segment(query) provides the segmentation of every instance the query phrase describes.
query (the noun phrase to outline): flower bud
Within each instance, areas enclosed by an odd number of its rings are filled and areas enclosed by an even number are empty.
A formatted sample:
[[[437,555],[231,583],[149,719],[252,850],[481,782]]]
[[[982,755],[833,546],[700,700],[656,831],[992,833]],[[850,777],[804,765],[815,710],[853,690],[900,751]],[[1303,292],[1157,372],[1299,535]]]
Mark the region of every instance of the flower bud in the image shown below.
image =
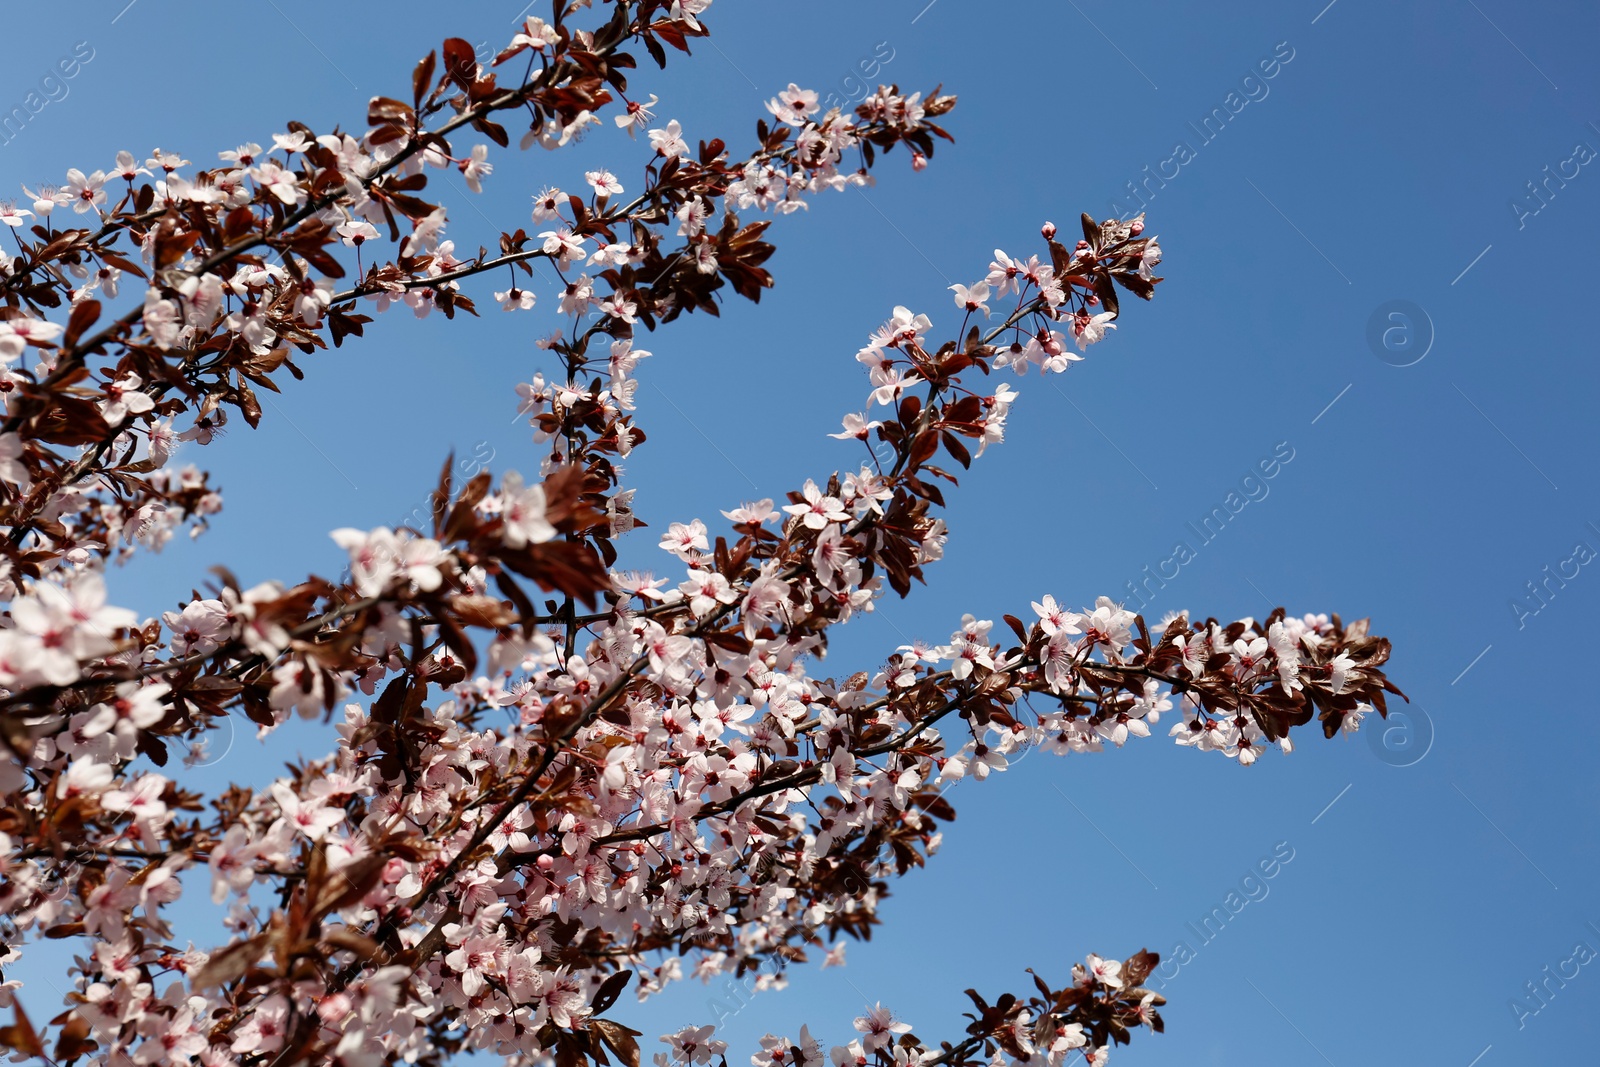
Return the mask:
[[[1057,231],[1055,224],[1047,220],[1041,228],[1041,234],[1047,241],[1055,238]]]
[[[1130,235],[1137,238],[1144,230],[1144,223],[1142,219],[1135,219],[1130,225]]]
[[[337,1026],[343,1023],[354,1008],[349,997],[342,992],[332,994],[321,999],[315,1007],[318,1015],[326,1025]]]

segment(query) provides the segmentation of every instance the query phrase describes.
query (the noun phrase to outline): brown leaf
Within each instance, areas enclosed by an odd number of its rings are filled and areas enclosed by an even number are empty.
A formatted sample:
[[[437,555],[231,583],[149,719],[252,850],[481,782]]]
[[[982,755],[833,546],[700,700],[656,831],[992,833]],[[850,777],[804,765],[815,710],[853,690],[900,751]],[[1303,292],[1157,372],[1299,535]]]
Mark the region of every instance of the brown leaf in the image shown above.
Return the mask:
[[[476,76],[477,63],[473,46],[466,40],[459,38],[449,38],[443,44],[442,50],[446,76],[463,90],[470,91]]]
[[[165,743],[158,737],[147,730],[142,730],[137,734],[135,747],[138,752],[145,755],[159,766],[165,766],[168,760],[168,755]]]
[[[488,595],[453,596],[449,601],[450,608],[460,620],[467,625],[496,629],[508,626],[517,621],[517,614],[503,601]]]
[[[965,468],[970,468],[972,458],[969,452],[959,439],[949,432],[942,432],[941,439],[947,451]]]
[[[488,471],[481,471],[464,486],[441,531],[439,540],[448,543],[459,539],[477,528],[478,524],[473,509],[485,497],[492,478]]]
[[[334,948],[352,951],[364,962],[377,957],[382,951],[381,946],[375,941],[348,927],[341,926],[323,935],[323,942]]]
[[[155,247],[155,265],[157,270],[163,270],[180,261],[198,241],[201,234],[192,230],[178,231],[178,224],[173,217],[169,216],[161,221],[156,228]]]
[[[102,306],[97,300],[86,300],[74,307],[61,342],[63,348],[70,349],[75,346],[79,338],[100,317]]]
[[[1145,300],[1149,300],[1153,298],[1155,283],[1162,279],[1157,278],[1145,279],[1137,274],[1118,272],[1112,275],[1117,283],[1124,288]]]
[[[550,472],[543,484],[546,501],[546,518],[552,525],[564,530],[574,529],[569,522],[580,511],[580,497],[588,488],[589,475],[581,464],[564,464]]]
[[[376,722],[392,725],[400,720],[400,713],[405,704],[408,691],[411,684],[411,675],[401,674],[386,685],[383,691],[371,706],[371,718]]]
[[[37,417],[32,428],[32,436],[45,442],[66,445],[79,445],[96,444],[112,435],[111,430],[94,402],[74,397],[56,396],[50,402],[50,408]]]
[[[327,317],[334,346],[338,349],[346,336],[363,336],[363,325],[372,321],[371,316],[347,314],[339,309],[330,309]]]
[[[75,1012],[69,1012],[60,1024],[60,1031],[55,1050],[54,1057],[57,1062],[73,1060],[84,1053],[98,1047],[95,1042],[88,1039],[90,1031],[89,1022]]]
[[[12,1026],[0,1027],[0,1045],[14,1049],[26,1056],[44,1058],[44,1047],[37,1033],[28,1019],[19,1001],[14,1001],[13,1005],[16,1021]]]
[[[439,535],[450,501],[454,460],[454,451],[452,450],[443,464],[436,489],[430,495],[430,508],[432,519],[432,532],[436,539]]]
[[[728,631],[714,630],[705,632],[701,636],[707,644],[722,648],[737,655],[744,655],[750,653],[753,648],[753,643],[739,631]]]
[[[1122,969],[1122,979],[1125,984],[1136,986],[1141,985],[1158,963],[1160,958],[1158,954],[1142,949],[1124,961]]]
[[[262,410],[255,393],[241,376],[238,381],[236,403],[248,424],[253,428],[258,428],[261,420]]]
[[[602,984],[594,995],[591,1006],[593,1015],[600,1015],[612,1006],[625,988],[633,973],[631,970],[623,970],[609,976]]]
[[[193,987],[198,991],[225,985],[243,976],[259,959],[262,953],[265,934],[257,936],[232,944],[211,955],[207,962],[192,978]]]
[[[610,1020],[602,1019],[595,1019],[588,1024],[597,1031],[607,1047],[609,1047],[627,1067],[640,1067],[640,1049],[635,1039],[639,1032]],[[625,975],[631,972],[621,972]]]
[[[948,423],[971,424],[976,422],[982,415],[982,400],[974,394],[963,397],[947,406],[942,417],[943,421]]]
[[[432,83],[436,64],[436,53],[431,51],[414,67],[413,76],[414,106],[420,107],[423,99]]]
[[[1091,248],[1099,248],[1102,232],[1099,223],[1086,213],[1081,213],[1081,224],[1084,238],[1089,244]]]
[[[315,915],[320,916],[359,902],[377,883],[389,858],[385,853],[372,853],[360,857],[340,868],[329,873],[318,894],[312,910]]]
[[[375,97],[369,102],[368,117],[369,124],[374,126],[392,122],[409,124],[414,116],[413,109],[401,101],[386,97]]]
[[[611,588],[609,576],[600,559],[588,545],[562,541],[553,541],[529,546],[519,552],[506,552],[502,557],[503,561],[516,572],[534,580],[545,591],[558,591],[577,598],[587,605],[593,606],[597,594]]]
[[[944,821],[954,821],[956,817],[955,809],[941,794],[935,793],[912,794],[911,800],[931,815]]]

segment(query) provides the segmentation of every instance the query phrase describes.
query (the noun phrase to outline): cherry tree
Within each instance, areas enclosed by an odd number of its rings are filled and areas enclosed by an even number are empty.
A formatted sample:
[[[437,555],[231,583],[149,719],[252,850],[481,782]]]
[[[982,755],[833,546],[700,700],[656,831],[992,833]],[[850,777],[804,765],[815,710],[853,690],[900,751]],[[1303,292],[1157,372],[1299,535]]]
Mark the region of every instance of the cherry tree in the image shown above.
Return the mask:
[[[647,336],[732,294],[757,302],[770,284],[769,218],[855,184],[895,150],[927,168],[955,97],[882,86],[851,113],[819,109],[816,93],[794,86],[768,102],[747,150],[691,136],[634,82],[639,53],[661,66],[705,35],[708,0],[616,0],[533,16],[487,66],[456,37],[415,65],[409,92],[370,101],[364,128],[319,132],[297,122],[206,167],[159,149],[37,189],[1,212],[20,254],[0,256],[1,526],[0,759],[0,963],[12,964],[39,938],[69,939],[79,954],[63,1003],[15,980],[0,982],[1,1043],[60,1065],[436,1063],[471,1049],[521,1063],[640,1065],[640,1034],[612,1015],[618,999],[723,974],[781,987],[787,967],[871,930],[891,882],[936,854],[952,782],[993,777],[1027,748],[1079,754],[1147,737],[1165,714],[1177,743],[1248,765],[1315,719],[1330,737],[1386,710],[1388,642],[1334,615],[1148,621],[1107,598],[1016,604],[999,626],[969,614],[942,647],[902,646],[855,670],[823,672],[830,629],[923,582],[949,536],[941,512],[962,470],[1003,440],[1017,375],[1061,373],[1118,325],[1119,293],[1151,298],[1162,252],[1142,220],[1082,221],[1080,237],[1044,224],[1035,253],[996,256],[933,317],[897,306],[855,355],[870,379],[833,436],[859,453],[788,494],[701,517],[635,518],[618,463],[646,441],[634,400]],[[508,312],[549,316],[546,372],[505,392],[532,429],[525,468],[457,479],[449,457],[418,527],[332,530],[328,574],[242,587],[229,571],[150,620],[108,603],[103,571],[203,529],[222,501],[200,468],[172,463],[179,441],[212,446],[229,420],[260,423],[259,393],[303,376],[295,361],[360,338],[374,314],[478,314],[479,284]],[[1162,998],[1142,986],[1157,956],[1094,956],[1022,994],[979,995],[965,1028],[923,1036],[882,1006],[828,1028],[763,1038],[754,1067],[1101,1063],[1140,1026],[1160,1030]],[[429,193],[430,171],[453,167],[478,192],[512,139],[557,150],[599,129],[620,163],[533,195],[531,224],[501,233],[496,249],[458,249]],[[183,773],[230,715],[266,733],[329,722],[332,751],[265,786],[197,793]],[[727,1053],[713,1021],[662,1037],[661,1067],[702,1067]],[[172,924],[181,904],[186,927],[211,908],[215,944],[181,941]],[[621,570],[620,549],[659,560],[654,570]],[[536,260],[561,280],[537,299]],[[670,348],[643,369],[667,374]]]

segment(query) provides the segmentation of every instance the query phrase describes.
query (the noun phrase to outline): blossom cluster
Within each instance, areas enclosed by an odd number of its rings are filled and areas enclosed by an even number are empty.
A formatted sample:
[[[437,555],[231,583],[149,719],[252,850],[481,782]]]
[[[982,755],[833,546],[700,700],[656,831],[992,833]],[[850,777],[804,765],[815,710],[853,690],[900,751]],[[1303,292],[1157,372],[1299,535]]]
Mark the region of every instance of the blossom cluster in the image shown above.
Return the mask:
[[[755,152],[735,162],[718,139],[691,150],[677,121],[654,127],[658,97],[628,96],[629,45],[657,59],[703,35],[709,0],[617,3],[593,29],[529,17],[494,64],[527,66],[507,89],[455,38],[414,71],[412,101],[373,99],[364,136],[301,127],[221,154],[225,166],[197,172],[171,151],[29,192],[35,216],[96,215],[100,230],[39,227],[4,268],[0,351],[11,386],[0,456],[6,543],[0,654],[0,912],[9,963],[39,937],[71,939],[81,951],[62,1015],[36,1029],[15,980],[0,987],[17,1020],[0,1038],[17,1052],[103,1067],[189,1063],[433,1063],[461,1050],[492,1052],[511,1064],[641,1063],[640,1034],[608,1015],[630,982],[641,999],[683,980],[760,972],[766,989],[817,950],[842,963],[841,937],[868,937],[892,882],[937,854],[953,782],[994,777],[1033,747],[1064,755],[1120,746],[1172,713],[1177,743],[1247,763],[1315,717],[1329,737],[1386,708],[1388,642],[1334,616],[1147,621],[1106,598],[1074,610],[1046,595],[1002,627],[968,614],[946,645],[904,645],[847,677],[821,671],[831,629],[912,588],[945,553],[943,455],[964,468],[1001,440],[1017,391],[971,384],[997,370],[1060,372],[1116,325],[1119,291],[1150,298],[1161,253],[1140,220],[1083,223],[1073,248],[1044,225],[1044,260],[997,253],[985,279],[954,291],[960,321],[942,344],[933,318],[899,306],[861,350],[870,396],[834,437],[873,444],[868,460],[787,494],[660,526],[654,570],[622,570],[618,541],[640,526],[618,462],[645,441],[635,404],[644,330],[769,286],[767,220],[741,225],[737,211],[793,212],[812,194],[865,181],[876,156],[903,144],[924,168],[954,98],[881,88],[848,117],[794,84],[768,103]],[[262,416],[254,394],[300,354],[359,335],[368,310],[475,311],[460,282],[502,268],[514,279],[496,298],[509,312],[538,304],[515,280],[538,258],[561,277],[548,368],[515,389],[535,447],[524,469],[455,482],[446,461],[422,527],[337,528],[331,553],[344,576],[242,586],[228,571],[152,620],[107,603],[103,566],[216,512],[221,502],[200,471],[167,467],[180,442],[213,443],[231,406],[253,425]],[[1064,989],[982,1000],[960,1040],[927,1044],[880,1005],[854,1021],[856,1036],[825,1053],[810,1033],[763,1039],[753,1067],[1099,1063],[1136,1028],[1161,1029],[1160,997],[1141,986],[1157,959],[1144,951],[1119,961],[1090,954]],[[567,145],[615,102],[614,126],[649,143],[646,186],[631,202],[613,170],[586,172],[584,196],[547,189],[534,198],[536,233],[502,233],[499,255],[457,256],[440,207],[420,200],[429,168],[455,167],[473,190],[493,175],[486,145],[457,154],[448,137],[467,126],[505,147],[500,111],[532,115],[523,145]],[[197,794],[182,773],[235,712],[266,733],[318,718],[335,725],[333,750],[269,782]],[[704,1067],[727,1051],[711,1026],[665,1035],[660,1067]],[[207,888],[224,944],[180,943],[171,918]],[[335,292],[343,255],[355,258],[359,280]],[[127,309],[90,334],[111,299]]]
[[[770,283],[765,220],[740,226],[735,211],[792,211],[816,193],[870,182],[870,156],[851,169],[845,156],[911,143],[925,156],[953,99],[881,89],[869,113],[791,113],[777,129],[759,124],[759,147],[739,160],[716,138],[693,154],[677,120],[653,128],[655,101],[629,100],[623,71],[634,64],[622,46],[640,42],[663,64],[660,41],[680,47],[707,32],[689,4],[618,4],[602,26],[585,30],[531,16],[492,66],[527,70],[507,87],[456,38],[417,65],[411,102],[375,97],[365,133],[316,133],[298,122],[263,145],[252,141],[220,152],[222,166],[199,169],[181,154],[157,148],[144,158],[122,150],[109,170],[68,170],[66,183],[25,188],[31,209],[8,204],[0,216],[17,234],[21,256],[0,255],[0,385],[8,408],[0,438],[0,518],[36,569],[83,565],[91,555],[125,561],[139,544],[158,549],[185,523],[197,534],[221,501],[194,470],[172,479],[163,469],[184,444],[208,445],[226,430],[231,412],[254,426],[262,416],[257,389],[272,389],[281,370],[302,376],[294,361],[361,334],[372,315],[404,305],[418,317],[478,311],[460,283],[471,276],[504,269],[511,283],[494,297],[508,311],[534,308],[532,261],[545,260],[561,282],[553,296],[563,315],[618,337],[714,304],[724,285],[751,299]],[[455,169],[475,193],[493,173],[489,144],[451,145],[464,127],[504,147],[509,135],[491,116],[520,111],[532,117],[522,146],[565,147],[618,103],[618,126],[648,129],[651,152],[643,188],[625,202],[623,185],[609,169],[585,172],[583,195],[547,186],[533,198],[532,227],[501,234],[498,254],[458,252],[443,206],[422,198],[433,170]],[[55,307],[70,310],[65,324],[48,318]]]

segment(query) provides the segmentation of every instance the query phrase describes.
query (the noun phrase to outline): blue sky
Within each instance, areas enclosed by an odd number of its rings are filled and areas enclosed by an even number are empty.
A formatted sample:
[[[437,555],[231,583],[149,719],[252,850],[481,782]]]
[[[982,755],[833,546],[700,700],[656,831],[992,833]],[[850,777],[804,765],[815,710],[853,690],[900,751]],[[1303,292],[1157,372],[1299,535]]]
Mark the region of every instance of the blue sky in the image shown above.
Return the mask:
[[[1469,0],[1111,4],[815,0],[802,6],[720,0],[707,15],[716,36],[689,61],[635,79],[692,136],[748,146],[763,101],[789,82],[846,94],[857,61],[892,54],[878,78],[959,93],[949,145],[921,175],[893,155],[871,191],[832,195],[776,225],[775,290],[652,336],[639,390],[648,444],[631,458],[638,513],[657,528],[783,491],[858,458],[826,436],[868,391],[852,353],[897,303],[957,325],[946,285],[981,278],[994,248],[1032,253],[1039,224],[1125,208],[1127,183],[1146,180],[1150,229],[1162,236],[1167,284],[1065,377],[1023,380],[1007,443],[986,455],[951,498],[949,551],[927,587],[838,636],[829,668],[847,674],[913,637],[943,640],[966,611],[995,620],[1047,592],[1072,603],[1119,595],[1187,541],[1195,555],[1146,607],[1230,618],[1285,606],[1364,617],[1396,643],[1390,676],[1412,696],[1408,733],[1304,745],[1247,770],[1154,739],[1093,758],[1031,756],[1011,773],[954,791],[959,813],[933,866],[898,885],[874,941],[852,946],[846,971],[798,969],[788,992],[763,997],[724,1027],[737,1067],[766,1030],[843,1038],[864,1000],[883,999],[930,1040],[960,1032],[961,988],[1025,989],[1028,965],[1059,980],[1084,952],[1195,951],[1168,985],[1168,1034],[1139,1041],[1119,1063],[1577,1063],[1600,1039],[1600,960],[1582,967],[1519,1019],[1508,1002],[1600,937],[1596,722],[1582,671],[1595,660],[1585,620],[1600,600],[1600,499],[1596,496],[1594,239],[1600,215],[1600,88],[1592,55],[1600,9],[1576,3]],[[228,502],[209,535],[114,575],[119,600],[151,614],[174,606],[221,561],[249,580],[339,571],[331,528],[397,523],[423,500],[448,449],[529,471],[538,462],[510,389],[545,365],[531,343],[548,320],[494,312],[477,321],[388,315],[359,344],[303,361],[309,379],[272,398],[264,425],[187,456],[212,470]],[[20,103],[59,57],[86,40],[94,56],[0,152],[8,182],[29,184],[161,145],[198,161],[302,119],[319,131],[362,122],[366,97],[404,89],[412,62],[448,34],[497,43],[510,34],[520,3],[373,5],[357,21],[305,0],[246,5],[116,0],[13,12],[0,104]],[[604,162],[628,183],[646,149],[601,130],[574,153],[502,155],[481,199],[450,186],[451,235],[471,248],[527,221],[529,194]],[[1206,544],[1190,528],[1276,448],[1294,457]],[[276,738],[262,759],[243,741],[209,774],[260,782],[278,759],[322,751],[315,732]],[[620,1015],[648,1035],[712,1018],[699,986]],[[1293,855],[1206,944],[1190,930],[1276,850]]]

